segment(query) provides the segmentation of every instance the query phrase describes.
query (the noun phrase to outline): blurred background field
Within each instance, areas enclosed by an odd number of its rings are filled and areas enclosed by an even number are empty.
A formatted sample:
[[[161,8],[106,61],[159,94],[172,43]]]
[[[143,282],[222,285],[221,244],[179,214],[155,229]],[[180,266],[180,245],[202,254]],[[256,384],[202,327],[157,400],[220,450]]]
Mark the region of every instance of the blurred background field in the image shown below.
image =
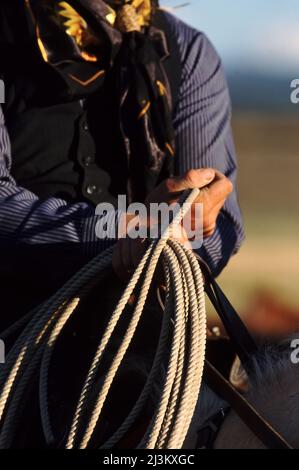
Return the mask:
[[[239,192],[246,230],[246,241],[238,255],[234,257],[220,279],[225,290],[239,309],[244,310],[255,295],[262,292],[270,292],[291,306],[298,306],[299,315],[299,217],[298,209],[299,193],[299,115],[273,115],[261,113],[242,113],[235,114],[233,125],[236,145],[239,158]]]
[[[283,310],[292,316],[297,315],[299,327],[299,171],[299,105],[292,104],[290,98],[290,83],[295,78],[299,78],[299,15],[298,0],[265,0],[261,2],[257,0],[212,0],[206,1],[194,0],[187,6],[174,11],[177,15],[209,36],[221,56],[228,79],[233,105],[233,128],[239,163],[239,192],[246,230],[246,241],[240,252],[233,258],[219,280],[225,291],[242,314],[257,312],[265,315],[265,310]],[[173,7],[179,4],[179,0],[165,0],[166,5]]]

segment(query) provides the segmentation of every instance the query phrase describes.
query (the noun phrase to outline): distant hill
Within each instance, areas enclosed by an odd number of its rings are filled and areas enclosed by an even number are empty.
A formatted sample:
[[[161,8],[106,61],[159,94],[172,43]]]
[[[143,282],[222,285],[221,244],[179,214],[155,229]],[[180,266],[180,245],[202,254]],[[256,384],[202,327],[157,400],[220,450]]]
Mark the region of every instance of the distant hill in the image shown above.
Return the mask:
[[[291,103],[290,98],[291,91],[290,86],[291,81],[295,78],[299,78],[299,71],[297,76],[276,76],[261,74],[255,71],[237,70],[228,70],[227,75],[234,109],[246,111],[267,111],[272,112],[277,111],[289,113],[299,113],[299,105],[295,105]]]

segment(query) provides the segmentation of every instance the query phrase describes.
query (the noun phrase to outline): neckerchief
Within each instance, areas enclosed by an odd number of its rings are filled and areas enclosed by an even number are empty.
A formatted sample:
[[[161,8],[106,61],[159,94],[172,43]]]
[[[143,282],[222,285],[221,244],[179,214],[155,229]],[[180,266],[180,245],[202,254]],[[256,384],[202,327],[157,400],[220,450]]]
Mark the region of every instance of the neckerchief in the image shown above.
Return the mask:
[[[172,108],[172,101],[170,85],[162,63],[170,56],[165,32],[156,26],[153,20],[154,12],[148,0],[132,0],[128,2],[113,0],[105,2],[101,0],[69,0],[65,2],[54,0],[26,0],[28,10],[36,31],[36,39],[43,59],[58,72],[65,83],[66,96],[71,100],[85,98],[94,93],[108,80],[114,80],[118,98],[120,128],[129,169],[129,176],[127,184],[127,194],[130,201],[144,199],[148,193],[157,183],[162,173],[164,179],[172,174],[172,163],[174,152],[174,135],[171,116]]]

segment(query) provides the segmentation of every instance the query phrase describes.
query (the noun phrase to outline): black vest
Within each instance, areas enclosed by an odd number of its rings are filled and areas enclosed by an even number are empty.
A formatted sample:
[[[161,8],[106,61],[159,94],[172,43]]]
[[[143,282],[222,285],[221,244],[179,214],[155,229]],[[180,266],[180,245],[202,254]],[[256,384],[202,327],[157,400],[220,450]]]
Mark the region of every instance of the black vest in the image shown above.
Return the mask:
[[[28,189],[42,199],[53,197],[61,198],[69,202],[86,201],[96,204],[103,201],[114,203],[117,194],[126,194],[126,184],[128,169],[126,160],[119,157],[122,144],[118,134],[117,116],[113,106],[113,90],[108,82],[98,91],[83,101],[61,100],[62,81],[54,69],[44,62],[36,44],[25,13],[23,0],[2,0],[0,8],[0,43],[1,71],[6,87],[6,102],[4,106],[4,114],[12,145],[12,174],[19,185]],[[165,68],[172,92],[174,104],[178,96],[181,76],[181,67],[176,40],[172,36],[167,20],[163,13],[158,13],[154,19],[166,34],[170,55],[165,61]],[[164,175],[156,175],[155,184],[160,181]]]

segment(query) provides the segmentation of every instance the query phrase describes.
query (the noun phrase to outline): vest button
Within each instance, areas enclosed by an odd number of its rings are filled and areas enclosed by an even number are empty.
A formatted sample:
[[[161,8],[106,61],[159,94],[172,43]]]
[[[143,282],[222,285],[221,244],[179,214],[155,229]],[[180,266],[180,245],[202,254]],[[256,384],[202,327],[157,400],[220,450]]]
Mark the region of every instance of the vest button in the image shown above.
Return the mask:
[[[89,166],[93,163],[94,160],[93,159],[91,156],[85,156],[87,157],[83,157],[83,162],[84,166],[88,167]]]
[[[87,194],[91,195],[97,192],[99,193],[101,192],[99,188],[95,185],[88,185],[86,188],[86,190]]]
[[[85,131],[89,131],[89,127],[87,122],[84,122],[83,125],[83,130]]]

